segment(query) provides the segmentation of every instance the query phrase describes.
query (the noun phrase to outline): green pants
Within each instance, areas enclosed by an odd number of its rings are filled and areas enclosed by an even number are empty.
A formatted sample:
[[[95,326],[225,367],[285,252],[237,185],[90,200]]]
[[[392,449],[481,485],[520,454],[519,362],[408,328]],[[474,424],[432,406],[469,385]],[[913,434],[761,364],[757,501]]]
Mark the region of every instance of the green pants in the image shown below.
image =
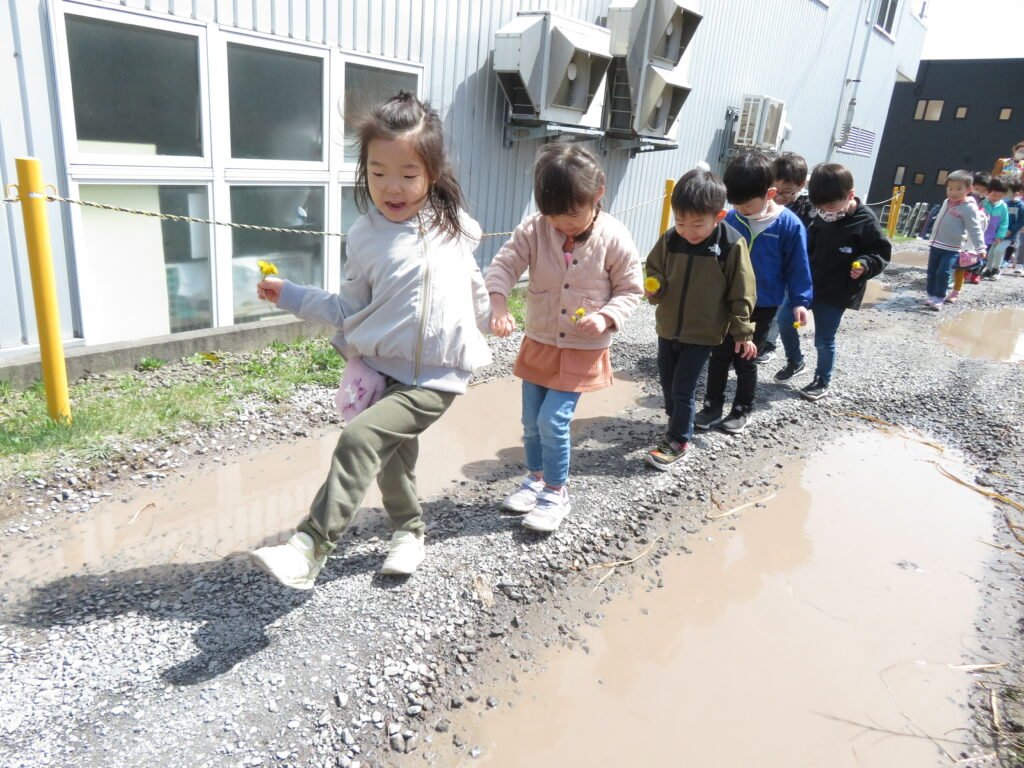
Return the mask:
[[[447,410],[455,399],[455,394],[395,383],[387,389],[380,400],[353,419],[343,430],[334,451],[328,476],[312,502],[309,516],[296,530],[310,534],[316,544],[318,554],[329,552],[350,523],[374,477],[378,480],[384,506],[396,530],[409,531],[421,535],[425,527],[416,489],[415,470],[419,447],[418,436]]]

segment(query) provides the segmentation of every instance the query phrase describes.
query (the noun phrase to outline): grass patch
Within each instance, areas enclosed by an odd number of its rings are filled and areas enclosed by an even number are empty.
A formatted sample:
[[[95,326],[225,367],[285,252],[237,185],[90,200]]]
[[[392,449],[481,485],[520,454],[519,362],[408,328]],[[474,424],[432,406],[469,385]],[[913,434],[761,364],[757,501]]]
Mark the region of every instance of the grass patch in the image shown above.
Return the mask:
[[[190,426],[201,427],[213,426],[226,421],[238,412],[240,399],[252,395],[271,403],[285,401],[300,385],[336,386],[344,363],[325,337],[275,345],[258,352],[242,355],[200,353],[170,366],[152,357],[145,368],[141,360],[137,371],[78,382],[69,387],[73,421],[68,426],[49,419],[42,384],[37,384],[24,391],[16,391],[8,384],[0,382],[0,478],[17,472],[38,474],[65,457],[92,463],[116,454],[120,446]]]
[[[913,236],[908,236],[897,234],[890,238],[891,242],[895,245],[901,245],[913,242],[919,239]]]
[[[167,361],[158,358],[146,356],[142,358],[139,362],[136,367],[137,370],[144,372],[156,370],[166,365]]]
[[[516,287],[508,294],[508,308],[509,312],[514,318],[519,329],[525,329],[526,293],[526,289],[522,287]]]

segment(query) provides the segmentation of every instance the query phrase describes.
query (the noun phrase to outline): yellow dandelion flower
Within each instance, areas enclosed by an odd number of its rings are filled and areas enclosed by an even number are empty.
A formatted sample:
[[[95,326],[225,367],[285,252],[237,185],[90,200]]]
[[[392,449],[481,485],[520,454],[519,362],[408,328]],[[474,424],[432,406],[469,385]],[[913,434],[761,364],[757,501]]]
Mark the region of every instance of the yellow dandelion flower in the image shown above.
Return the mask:
[[[802,325],[800,321],[794,321],[792,325],[794,329],[798,329],[802,327]]]
[[[863,265],[860,261],[856,261],[852,262],[852,269],[861,269]]]
[[[584,308],[580,307],[573,313],[572,320],[573,323],[577,323],[585,316],[586,312]]]
[[[262,279],[269,276],[278,274],[278,270],[275,264],[271,262],[263,260],[258,260],[257,265],[260,270]]]
[[[645,279],[644,284],[645,290],[650,294],[654,294],[658,292],[661,286],[660,281],[656,277],[650,276]]]

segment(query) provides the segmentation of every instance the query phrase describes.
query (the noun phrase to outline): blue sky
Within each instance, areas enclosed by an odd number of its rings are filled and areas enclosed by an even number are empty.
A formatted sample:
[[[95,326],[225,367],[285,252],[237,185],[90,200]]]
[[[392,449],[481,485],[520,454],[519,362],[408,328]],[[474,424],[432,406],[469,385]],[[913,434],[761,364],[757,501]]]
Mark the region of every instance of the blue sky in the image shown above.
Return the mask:
[[[928,28],[922,58],[934,59],[1024,58],[1024,0],[927,0],[926,21]],[[913,3],[916,11],[923,0],[904,0]]]

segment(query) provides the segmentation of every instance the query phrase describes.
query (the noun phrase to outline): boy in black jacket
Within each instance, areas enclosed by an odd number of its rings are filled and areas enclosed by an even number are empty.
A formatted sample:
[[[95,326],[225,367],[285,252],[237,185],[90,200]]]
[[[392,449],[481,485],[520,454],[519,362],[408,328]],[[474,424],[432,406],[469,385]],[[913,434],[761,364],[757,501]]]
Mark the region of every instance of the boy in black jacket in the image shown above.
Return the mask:
[[[848,169],[835,163],[818,165],[812,173],[808,186],[809,196],[816,212],[808,231],[808,250],[813,281],[813,302],[811,306],[814,315],[817,364],[814,380],[799,392],[807,400],[818,400],[828,393],[836,352],[836,332],[846,309],[859,309],[865,292],[867,280],[880,275],[891,259],[891,245],[880,229],[875,215],[855,197],[853,177]],[[779,328],[788,360],[787,366],[775,377],[784,381],[787,369],[802,369],[804,364],[797,331],[788,323]]]

